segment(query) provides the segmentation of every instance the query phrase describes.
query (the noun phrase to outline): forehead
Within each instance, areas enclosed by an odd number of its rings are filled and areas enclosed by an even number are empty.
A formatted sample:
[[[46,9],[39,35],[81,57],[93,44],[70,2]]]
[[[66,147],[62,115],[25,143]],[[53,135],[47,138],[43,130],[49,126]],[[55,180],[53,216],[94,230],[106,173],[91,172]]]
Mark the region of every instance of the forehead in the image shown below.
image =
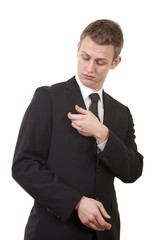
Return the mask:
[[[113,58],[114,54],[114,46],[112,45],[101,45],[97,44],[88,36],[84,38],[80,44],[80,49],[78,50],[82,53],[85,53],[89,55],[90,56],[97,58]]]

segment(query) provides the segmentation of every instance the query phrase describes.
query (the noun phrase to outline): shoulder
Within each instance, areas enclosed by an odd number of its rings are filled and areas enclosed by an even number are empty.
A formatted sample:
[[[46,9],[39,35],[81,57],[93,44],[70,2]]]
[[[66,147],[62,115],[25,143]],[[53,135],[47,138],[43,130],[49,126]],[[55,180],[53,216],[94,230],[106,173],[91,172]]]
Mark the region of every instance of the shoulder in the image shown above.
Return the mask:
[[[56,95],[57,95],[63,91],[65,91],[65,89],[69,89],[69,87],[72,87],[77,85],[75,78],[76,77],[72,77],[72,78],[66,81],[62,82],[56,83],[50,86],[42,86],[36,89],[35,93],[38,94],[47,94],[51,96],[55,94]]]
[[[107,104],[109,104],[114,107],[116,107],[123,108],[123,109],[128,107],[122,103],[114,98],[110,95],[104,92],[103,96],[104,100]]]
[[[54,92],[59,91],[63,88],[64,88],[65,84],[65,82],[60,82],[62,83],[57,83],[50,86],[43,86],[39,87],[35,90],[35,94],[37,95],[41,94],[42,95],[47,95],[48,93],[48,95]]]
[[[132,117],[131,113],[128,107],[114,98],[108,94],[104,92],[104,103],[106,110],[107,108],[108,113],[112,114],[110,115],[112,116],[116,119],[121,119],[123,120],[120,120],[124,122],[126,119],[128,122],[129,118],[133,118]]]

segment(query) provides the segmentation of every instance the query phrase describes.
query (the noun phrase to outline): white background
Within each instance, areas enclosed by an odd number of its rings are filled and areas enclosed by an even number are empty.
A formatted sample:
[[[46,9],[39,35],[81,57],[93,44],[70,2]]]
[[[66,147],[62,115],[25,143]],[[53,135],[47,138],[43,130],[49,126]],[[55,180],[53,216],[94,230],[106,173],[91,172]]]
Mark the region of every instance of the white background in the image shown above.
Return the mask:
[[[105,91],[129,107],[132,113],[134,119],[137,138],[136,139],[138,149],[144,156],[144,170],[143,175],[138,181],[133,184],[125,184],[118,180],[115,181],[116,188],[121,216],[121,240],[141,240],[158,239],[157,227],[158,203],[157,185],[158,179],[158,163],[157,154],[158,144],[157,137],[158,129],[157,124],[158,120],[157,107],[157,88],[156,83],[158,75],[157,73],[158,65],[157,61],[158,47],[158,33],[157,1],[135,0],[130,1],[124,0],[99,0],[95,1],[91,0],[78,1],[70,0],[60,0],[56,1],[40,0],[13,0],[0,0],[0,7],[0,122],[1,169],[0,174],[0,239],[22,240],[25,226],[34,200],[11,178],[11,169],[13,154],[20,124],[25,110],[30,102],[36,88],[43,85],[50,85],[56,82],[65,81],[74,75],[76,71],[76,57],[77,45],[79,38],[81,32],[85,26],[94,20],[104,18],[111,19],[118,22],[122,27],[124,33],[125,43],[122,53],[122,62],[117,68],[109,73],[104,87]]]

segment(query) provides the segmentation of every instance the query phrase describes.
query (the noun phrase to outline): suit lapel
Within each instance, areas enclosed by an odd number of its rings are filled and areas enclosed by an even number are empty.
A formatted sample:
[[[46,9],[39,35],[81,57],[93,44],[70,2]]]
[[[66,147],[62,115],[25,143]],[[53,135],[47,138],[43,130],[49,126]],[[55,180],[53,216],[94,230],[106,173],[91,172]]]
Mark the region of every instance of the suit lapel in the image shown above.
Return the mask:
[[[75,105],[77,105],[85,109],[86,109],[86,107],[83,99],[82,96],[80,89],[76,81],[75,77],[73,77],[73,78],[69,80],[66,82],[67,96],[72,108],[71,112],[74,113],[76,113],[75,109]]]
[[[110,100],[108,95],[103,91],[103,97],[104,111],[104,115],[103,124],[109,128],[111,128],[112,124],[113,125],[112,121],[113,121],[111,114],[110,107]]]

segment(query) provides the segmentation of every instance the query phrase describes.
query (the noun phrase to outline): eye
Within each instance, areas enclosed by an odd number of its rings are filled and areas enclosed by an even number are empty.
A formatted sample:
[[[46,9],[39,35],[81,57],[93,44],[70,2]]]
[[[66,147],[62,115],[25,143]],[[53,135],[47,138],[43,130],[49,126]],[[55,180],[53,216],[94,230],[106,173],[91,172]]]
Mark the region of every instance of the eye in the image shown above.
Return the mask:
[[[88,55],[84,54],[81,55],[83,60],[88,61],[90,58]]]
[[[106,62],[102,60],[98,60],[96,61],[97,65],[102,66],[106,65]]]

